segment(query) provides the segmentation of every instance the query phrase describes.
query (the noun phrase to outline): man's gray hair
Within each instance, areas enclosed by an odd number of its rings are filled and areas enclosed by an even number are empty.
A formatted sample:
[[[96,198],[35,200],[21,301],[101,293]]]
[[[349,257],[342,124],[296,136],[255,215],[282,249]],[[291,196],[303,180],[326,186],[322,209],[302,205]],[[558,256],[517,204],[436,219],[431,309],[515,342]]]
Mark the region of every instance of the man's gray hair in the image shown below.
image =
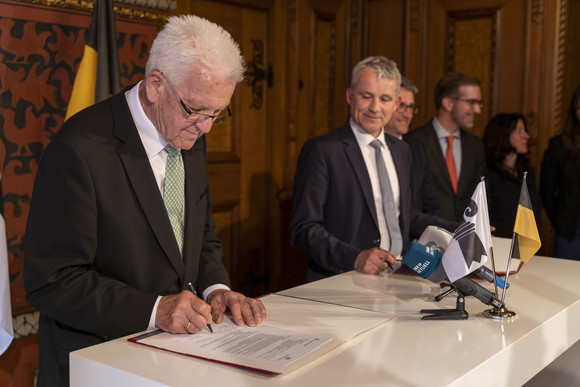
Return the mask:
[[[401,87],[406,89],[413,93],[415,96],[419,93],[419,90],[411,80],[405,76],[402,76]]]
[[[382,56],[371,56],[362,60],[352,69],[351,88],[355,87],[358,81],[359,74],[363,69],[368,68],[374,70],[379,80],[385,78],[397,81],[396,82],[396,93],[398,94],[401,83],[401,75],[395,62]]]
[[[146,67],[146,75],[155,70],[161,71],[173,84],[179,84],[189,77],[193,69],[199,70],[204,78],[216,78],[224,82],[238,83],[243,80],[245,71],[244,62],[239,46],[233,39],[230,34],[220,26],[203,18],[192,15],[182,15],[169,18],[163,29],[159,32],[152,45]]]

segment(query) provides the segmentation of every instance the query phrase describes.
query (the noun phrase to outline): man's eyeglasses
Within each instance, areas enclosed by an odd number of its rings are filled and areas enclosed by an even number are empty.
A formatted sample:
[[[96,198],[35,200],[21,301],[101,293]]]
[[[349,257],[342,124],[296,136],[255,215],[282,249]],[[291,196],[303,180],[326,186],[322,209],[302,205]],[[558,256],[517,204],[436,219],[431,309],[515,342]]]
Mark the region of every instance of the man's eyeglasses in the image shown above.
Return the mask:
[[[417,114],[419,110],[419,106],[412,104],[407,105],[406,103],[402,102],[401,102],[397,108],[396,111],[400,113],[403,113],[407,111],[407,109],[410,109],[413,115],[415,115]]]
[[[482,109],[484,104],[483,105],[483,101],[475,99],[468,99],[456,98],[452,98],[453,100],[462,101],[468,103],[472,108],[476,106],[479,106],[480,109]]]
[[[226,112],[222,111],[219,115],[211,115],[197,112],[187,106],[179,95],[170,81],[162,72],[160,72],[166,80],[172,91],[178,99],[180,104],[187,115],[186,119],[188,119],[192,116],[196,117],[194,123],[200,123],[208,119],[212,119],[213,123],[215,124],[223,122],[230,118],[232,115],[229,105],[226,108]]]

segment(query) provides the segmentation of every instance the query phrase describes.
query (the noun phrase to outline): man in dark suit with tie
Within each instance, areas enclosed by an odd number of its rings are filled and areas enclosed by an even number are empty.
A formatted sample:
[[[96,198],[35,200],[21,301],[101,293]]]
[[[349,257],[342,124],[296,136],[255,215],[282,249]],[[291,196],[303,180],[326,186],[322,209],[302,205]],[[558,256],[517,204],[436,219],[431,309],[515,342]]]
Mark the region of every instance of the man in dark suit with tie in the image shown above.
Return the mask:
[[[485,165],[485,154],[482,141],[476,136],[464,130],[473,127],[475,114],[481,113],[482,102],[479,80],[460,73],[451,72],[444,75],[439,81],[435,90],[435,103],[437,110],[437,116],[424,126],[414,129],[404,136],[405,140],[409,142],[414,151],[421,152],[421,144],[424,149],[433,180],[433,187],[439,206],[434,214],[449,220],[460,222],[463,218],[463,214],[477,185],[484,173]]]
[[[196,333],[212,321],[220,323],[228,307],[236,324],[254,326],[267,317],[262,303],[230,290],[228,275],[221,261],[222,244],[215,236],[211,200],[206,171],[206,135],[214,125],[232,116],[228,105],[236,86],[243,79],[243,60],[238,46],[226,31],[209,21],[193,16],[171,17],[152,45],[145,78],[137,85],[82,111],[68,120],[45,150],[35,181],[24,246],[24,279],[27,301],[40,312],[39,342],[40,346],[39,385],[68,385],[68,356],[71,351],[144,330],[158,328],[171,333]]]
[[[409,146],[404,142],[383,132],[383,128],[389,120],[400,101],[398,94],[401,77],[395,63],[381,56],[364,58],[352,71],[351,84],[346,93],[347,102],[350,106],[350,120],[341,127],[327,134],[305,142],[299,157],[295,178],[292,217],[290,226],[291,244],[308,257],[307,281],[311,281],[354,269],[364,273],[377,274],[387,269],[403,251],[409,242],[409,233],[413,210],[412,205],[410,171],[411,159]],[[424,219],[418,216],[417,221]]]

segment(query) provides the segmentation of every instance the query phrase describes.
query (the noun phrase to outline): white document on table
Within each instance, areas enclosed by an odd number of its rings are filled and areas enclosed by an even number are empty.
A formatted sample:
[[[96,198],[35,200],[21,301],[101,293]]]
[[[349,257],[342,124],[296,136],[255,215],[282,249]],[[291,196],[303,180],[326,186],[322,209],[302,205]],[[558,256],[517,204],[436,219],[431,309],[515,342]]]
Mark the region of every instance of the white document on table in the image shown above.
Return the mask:
[[[128,339],[132,342],[181,354],[272,374],[285,373],[316,360],[326,353],[358,335],[391,319],[393,316],[359,309],[276,295],[269,295],[261,299],[268,312],[268,317],[263,324],[256,327],[238,326],[225,316],[221,324],[212,323],[213,333],[206,329],[194,334],[171,334],[159,330]]]

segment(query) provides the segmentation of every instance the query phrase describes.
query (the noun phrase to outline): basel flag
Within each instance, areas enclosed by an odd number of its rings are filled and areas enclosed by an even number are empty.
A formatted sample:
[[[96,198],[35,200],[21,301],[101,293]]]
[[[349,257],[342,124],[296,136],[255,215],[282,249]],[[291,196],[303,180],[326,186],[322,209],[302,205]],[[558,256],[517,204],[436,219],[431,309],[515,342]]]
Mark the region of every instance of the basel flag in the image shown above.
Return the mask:
[[[0,278],[0,289],[1,293],[0,304],[0,355],[4,353],[11,343],[14,335],[13,332],[12,315],[10,293],[10,286],[8,261],[6,237],[5,224],[3,216],[2,191],[0,187]]]
[[[535,253],[539,250],[541,243],[527,187],[526,179],[524,178],[522,185],[519,202],[517,210],[515,222],[513,230],[514,234],[512,258],[518,258],[527,263]]]
[[[95,0],[91,23],[85,35],[85,43],[83,56],[75,79],[65,118],[67,119],[79,111],[95,103],[103,100],[120,91],[120,77],[115,25],[112,0]]]
[[[456,230],[445,251],[442,258],[442,263],[446,273],[450,282],[454,282],[477,269],[485,264],[488,258],[488,254],[489,250],[492,245],[491,238],[485,182],[482,180],[477,186],[468,205],[463,214],[463,221]]]

